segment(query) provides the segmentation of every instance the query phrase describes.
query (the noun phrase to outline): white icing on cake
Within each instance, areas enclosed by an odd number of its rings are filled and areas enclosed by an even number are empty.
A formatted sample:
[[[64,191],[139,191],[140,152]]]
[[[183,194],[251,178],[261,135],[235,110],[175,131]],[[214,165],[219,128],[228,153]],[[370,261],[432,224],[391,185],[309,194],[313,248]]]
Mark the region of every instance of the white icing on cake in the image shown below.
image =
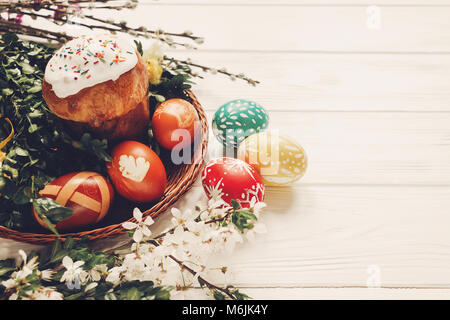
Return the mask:
[[[45,80],[51,85],[54,92],[60,99],[77,93],[83,89],[104,82],[111,80],[116,80],[123,74],[135,67],[138,61],[138,58],[132,43],[116,35],[94,35],[92,36],[84,36],[71,40],[61,47],[49,61],[46,67],[45,74]]]

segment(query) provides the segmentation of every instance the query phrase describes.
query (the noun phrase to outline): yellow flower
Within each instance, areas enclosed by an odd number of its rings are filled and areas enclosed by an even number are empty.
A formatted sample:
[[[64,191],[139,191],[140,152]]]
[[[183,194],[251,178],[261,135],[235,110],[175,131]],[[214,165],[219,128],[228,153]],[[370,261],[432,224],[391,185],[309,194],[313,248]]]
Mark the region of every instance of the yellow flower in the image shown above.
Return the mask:
[[[158,60],[154,59],[150,59],[145,61],[147,66],[148,76],[149,74],[149,80],[152,85],[156,85],[160,83],[160,81],[163,70]]]
[[[143,58],[146,63],[149,77],[150,84],[156,85],[160,83],[161,76],[163,71],[161,65],[163,58],[162,48],[159,43],[155,42],[149,49],[144,51]]]

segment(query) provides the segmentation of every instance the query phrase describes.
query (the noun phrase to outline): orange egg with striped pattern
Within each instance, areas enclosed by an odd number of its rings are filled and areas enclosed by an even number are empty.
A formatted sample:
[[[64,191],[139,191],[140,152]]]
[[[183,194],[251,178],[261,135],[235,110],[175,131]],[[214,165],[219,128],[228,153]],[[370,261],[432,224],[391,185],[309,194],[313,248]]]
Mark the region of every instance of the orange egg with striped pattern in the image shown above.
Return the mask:
[[[112,203],[114,196],[114,192],[113,188],[106,178],[96,172],[79,172],[71,173],[60,177],[47,184],[39,193],[43,197],[47,197],[53,199],[59,204],[73,210],[72,216],[59,222],[55,227],[59,231],[77,229],[95,224],[105,217]],[[45,222],[40,219],[33,208],[33,216],[40,225],[47,229]]]

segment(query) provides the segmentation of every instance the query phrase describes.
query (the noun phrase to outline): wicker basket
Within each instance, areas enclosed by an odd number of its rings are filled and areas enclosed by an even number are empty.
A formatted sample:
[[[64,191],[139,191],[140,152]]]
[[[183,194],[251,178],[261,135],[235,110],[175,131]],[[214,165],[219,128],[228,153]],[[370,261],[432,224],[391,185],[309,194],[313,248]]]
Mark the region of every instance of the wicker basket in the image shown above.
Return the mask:
[[[208,136],[208,123],[203,109],[195,96],[191,91],[186,91],[187,95],[192,99],[192,103],[198,113],[202,125],[201,140],[192,157],[191,164],[183,164],[176,167],[177,168],[168,174],[168,184],[162,198],[150,208],[143,212],[144,217],[149,216],[155,217],[164,212],[179,199],[183,196],[184,193],[190,189],[201,171],[203,162],[207,152]],[[78,240],[85,237],[89,240],[95,240],[113,238],[128,231],[122,227],[122,222],[91,230],[82,232],[61,234],[59,238],[63,241],[69,237]],[[57,239],[57,235],[51,234],[27,233],[12,230],[0,225],[0,237],[33,244],[49,244],[53,242]],[[137,222],[133,217],[127,221]]]

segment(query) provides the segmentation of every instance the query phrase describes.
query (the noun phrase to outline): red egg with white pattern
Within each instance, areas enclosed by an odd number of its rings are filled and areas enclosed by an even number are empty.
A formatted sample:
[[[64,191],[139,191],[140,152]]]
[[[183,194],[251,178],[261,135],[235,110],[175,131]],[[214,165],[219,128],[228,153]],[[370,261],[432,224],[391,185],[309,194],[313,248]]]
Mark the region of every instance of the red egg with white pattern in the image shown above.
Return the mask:
[[[257,203],[264,201],[265,195],[265,188],[262,178],[256,170],[244,161],[237,159],[224,157],[210,160],[203,169],[202,176],[202,184],[208,198],[221,198],[227,203],[231,205],[231,200],[235,200],[240,203],[242,208],[249,208],[254,197]]]

